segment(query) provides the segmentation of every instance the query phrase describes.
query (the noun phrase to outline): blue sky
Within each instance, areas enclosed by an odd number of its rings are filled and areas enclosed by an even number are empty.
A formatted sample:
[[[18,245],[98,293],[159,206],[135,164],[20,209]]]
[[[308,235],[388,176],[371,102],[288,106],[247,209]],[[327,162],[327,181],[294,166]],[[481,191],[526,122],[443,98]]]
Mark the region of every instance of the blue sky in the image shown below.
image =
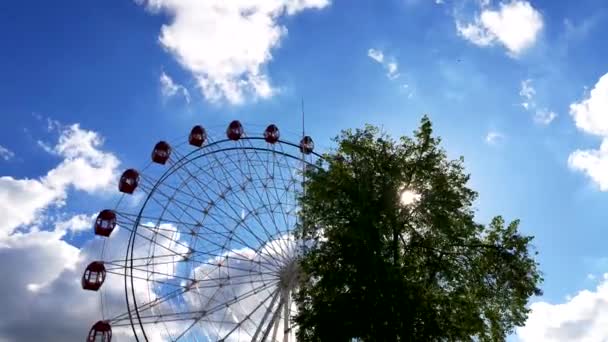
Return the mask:
[[[301,130],[300,101],[305,98],[306,130],[321,149],[331,147],[330,139],[341,129],[375,123],[394,135],[410,134],[424,113],[429,115],[450,157],[464,156],[473,188],[479,192],[478,217],[482,222],[499,213],[509,219],[521,218],[523,231],[534,236],[545,278],[543,303],[567,303],[563,311],[540,303],[521,340],[599,341],[608,338],[597,326],[608,317],[608,287],[601,276],[608,271],[608,255],[606,251],[608,211],[608,86],[608,62],[604,33],[608,28],[608,5],[602,0],[556,1],[543,0],[354,0],[261,1],[224,3],[216,1],[172,0],[43,3],[25,1],[0,3],[0,74],[0,114],[4,123],[0,128],[0,214],[18,217],[0,229],[0,254],[28,253],[37,246],[18,240],[41,231],[54,231],[52,247],[74,256],[91,241],[91,234],[74,221],[61,230],[56,225],[73,217],[85,218],[116,201],[113,175],[123,168],[145,164],[155,141],[182,139],[195,123],[221,130],[233,118],[259,128],[270,122],[296,134]],[[0,339],[19,340],[23,323],[0,324]],[[50,172],[80,159],[89,167],[63,167],[60,182]],[[74,181],[75,171],[89,172],[94,181]],[[22,289],[28,285],[19,275],[9,289]],[[42,286],[60,286],[56,277],[49,276]],[[225,5],[226,12],[208,10],[213,3]],[[55,272],[64,272],[61,259]],[[570,322],[581,321],[577,331]],[[234,14],[250,12],[250,18]],[[544,316],[544,312],[559,312],[553,316]],[[41,186],[41,194],[30,190]],[[29,215],[14,214],[24,209]]]

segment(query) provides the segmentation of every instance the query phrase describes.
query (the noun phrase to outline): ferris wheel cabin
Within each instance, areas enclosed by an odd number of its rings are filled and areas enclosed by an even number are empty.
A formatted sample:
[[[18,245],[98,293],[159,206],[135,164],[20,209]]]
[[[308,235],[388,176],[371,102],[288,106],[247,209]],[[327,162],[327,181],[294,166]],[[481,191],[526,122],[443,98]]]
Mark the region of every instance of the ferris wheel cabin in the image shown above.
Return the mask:
[[[313,152],[314,148],[314,143],[313,139],[309,136],[304,136],[300,142],[300,151],[305,154],[310,154]]]
[[[91,329],[87,338],[87,342],[111,342],[112,332],[110,324],[106,321],[99,321],[93,325]]]
[[[109,237],[116,226],[117,222],[116,215],[114,211],[107,209],[101,211],[98,215],[95,221],[94,230],[95,234],[100,236]]]
[[[231,140],[236,141],[240,139],[243,135],[244,134],[244,130],[242,124],[237,120],[233,120],[229,125],[227,129],[227,138]]]
[[[202,126],[198,125],[197,125],[193,127],[189,136],[189,144],[197,147],[201,147],[205,142],[207,138],[207,135],[205,130]]]
[[[163,165],[164,165],[169,158],[171,153],[171,147],[167,142],[163,141],[159,141],[155,146],[152,153],[151,157],[153,162]]]
[[[139,182],[139,172],[134,169],[127,169],[122,175],[119,182],[119,191],[128,194],[132,194],[136,188]]]
[[[83,289],[93,291],[98,291],[102,285],[105,280],[106,275],[106,271],[103,262],[96,261],[89,264],[85,270],[82,279],[81,283]]]
[[[264,134],[264,138],[266,142],[272,144],[276,143],[279,139],[280,138],[280,134],[279,130],[277,126],[273,124],[271,124],[265,129]]]

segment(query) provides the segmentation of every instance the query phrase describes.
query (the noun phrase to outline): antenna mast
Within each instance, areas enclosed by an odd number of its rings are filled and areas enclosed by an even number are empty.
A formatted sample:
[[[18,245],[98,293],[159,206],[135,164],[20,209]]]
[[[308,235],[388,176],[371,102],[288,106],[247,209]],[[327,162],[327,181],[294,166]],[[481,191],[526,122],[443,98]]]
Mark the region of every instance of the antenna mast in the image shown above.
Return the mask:
[[[305,135],[305,123],[304,104],[304,100],[302,96],[301,102],[301,106],[302,124],[302,137],[306,136]]]

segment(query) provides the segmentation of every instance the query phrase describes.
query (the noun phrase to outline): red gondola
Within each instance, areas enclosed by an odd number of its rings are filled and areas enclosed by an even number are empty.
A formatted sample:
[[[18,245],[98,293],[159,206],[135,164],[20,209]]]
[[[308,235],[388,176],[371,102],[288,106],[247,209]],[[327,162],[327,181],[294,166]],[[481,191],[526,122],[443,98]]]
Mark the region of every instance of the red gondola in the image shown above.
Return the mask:
[[[167,142],[163,141],[159,141],[155,146],[152,153],[151,157],[153,162],[163,165],[164,165],[169,158],[171,153],[171,147]]]
[[[134,169],[127,169],[122,175],[119,182],[119,191],[124,193],[131,194],[133,193],[137,186],[139,181],[139,172]]]
[[[85,270],[81,282],[82,288],[86,290],[97,291],[99,290],[105,280],[106,272],[103,262],[96,261],[89,264]]]
[[[273,124],[272,124],[268,126],[264,132],[264,137],[265,141],[271,144],[272,144],[276,143],[279,139],[280,138],[280,134],[279,130],[277,126]]]
[[[201,147],[205,142],[207,138],[207,135],[205,130],[202,126],[198,125],[193,127],[189,136],[189,143],[194,146]]]
[[[242,124],[237,120],[233,120],[229,125],[227,129],[227,135],[228,139],[235,141],[239,140],[242,136],[244,134],[244,130]]]
[[[87,342],[111,342],[112,332],[110,324],[106,321],[99,321],[95,323],[91,329],[87,338]]]
[[[300,142],[300,151],[305,154],[309,154],[313,152],[314,147],[314,143],[311,137],[309,136],[304,136]]]
[[[109,237],[114,229],[117,223],[116,215],[114,211],[106,209],[101,211],[98,215],[95,222],[94,228],[95,234],[100,236]]]

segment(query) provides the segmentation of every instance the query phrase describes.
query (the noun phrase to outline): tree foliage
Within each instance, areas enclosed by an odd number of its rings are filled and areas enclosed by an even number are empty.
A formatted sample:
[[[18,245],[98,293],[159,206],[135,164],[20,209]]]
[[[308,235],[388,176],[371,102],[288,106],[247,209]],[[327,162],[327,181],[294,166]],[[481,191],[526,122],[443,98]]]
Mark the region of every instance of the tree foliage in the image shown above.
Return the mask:
[[[530,245],[532,237],[522,235],[518,230],[519,220],[508,223],[499,215],[486,225],[475,223],[472,204],[478,194],[466,186],[470,176],[464,170],[463,159],[449,160],[440,145],[440,139],[433,136],[431,121],[425,116],[413,137],[403,137],[397,142],[369,124],[363,129],[343,131],[336,139],[337,148],[319,162],[318,168],[308,168],[304,192],[301,197],[301,222],[296,231],[300,238],[319,242],[304,252],[300,263],[303,274],[295,296],[298,312],[294,320],[298,325],[298,341],[349,341],[355,338],[365,341],[502,341],[517,326],[523,325],[529,311],[526,306],[529,297],[540,294],[539,286],[542,279]],[[404,192],[415,201],[404,204],[401,196]]]

